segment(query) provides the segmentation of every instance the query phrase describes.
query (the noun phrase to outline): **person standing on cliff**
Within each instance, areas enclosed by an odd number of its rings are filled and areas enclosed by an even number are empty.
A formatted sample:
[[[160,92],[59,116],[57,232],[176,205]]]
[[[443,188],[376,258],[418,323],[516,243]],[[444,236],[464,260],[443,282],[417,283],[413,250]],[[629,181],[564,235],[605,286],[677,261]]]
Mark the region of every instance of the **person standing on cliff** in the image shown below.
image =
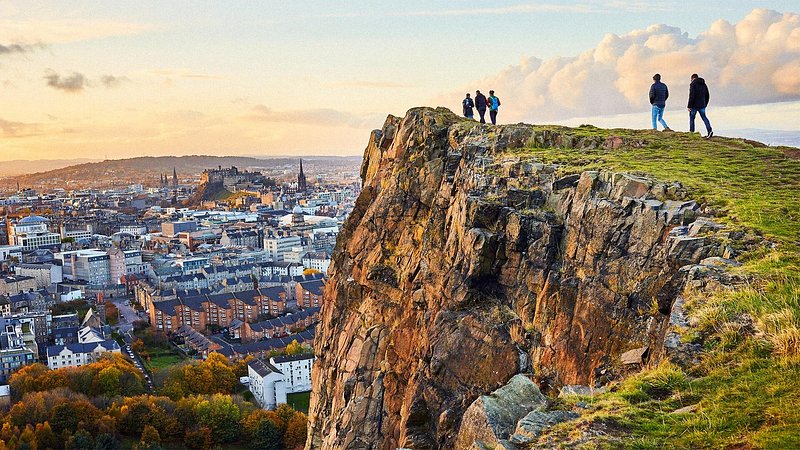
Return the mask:
[[[652,126],[653,130],[657,130],[657,122],[661,124],[665,131],[672,131],[664,120],[663,115],[665,108],[665,103],[668,98],[669,94],[667,85],[661,82],[661,75],[657,73],[653,77],[654,82],[651,86],[649,93],[649,99],[652,106]]]
[[[689,91],[689,98],[687,106],[689,113],[689,118],[690,132],[695,132],[695,115],[699,112],[707,131],[706,139],[713,137],[713,131],[709,120],[706,115],[705,111],[710,99],[710,94],[704,79],[698,76],[698,74],[692,74]]]
[[[480,123],[485,123],[485,114],[487,106],[487,100],[485,96],[479,91],[481,90],[476,90],[475,106],[478,111],[480,118]]]
[[[496,121],[498,110],[500,105],[500,101],[498,97],[494,95],[494,91],[490,89],[489,93],[490,95],[487,102],[490,110],[490,117],[492,124],[496,125]]]
[[[466,98],[462,102],[463,109],[463,113],[464,117],[471,119],[474,117],[473,108],[475,106],[473,101],[469,93],[466,93]]]

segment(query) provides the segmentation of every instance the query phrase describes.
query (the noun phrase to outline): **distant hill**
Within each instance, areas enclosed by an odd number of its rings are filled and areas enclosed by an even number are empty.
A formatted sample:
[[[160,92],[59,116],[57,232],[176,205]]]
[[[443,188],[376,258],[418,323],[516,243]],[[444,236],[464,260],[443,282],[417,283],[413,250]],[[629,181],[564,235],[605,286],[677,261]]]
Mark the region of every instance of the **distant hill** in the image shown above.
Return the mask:
[[[23,187],[31,187],[37,189],[60,187],[68,190],[81,187],[120,186],[136,183],[152,185],[157,182],[161,174],[166,174],[171,178],[174,168],[181,180],[198,176],[204,170],[210,168],[235,166],[247,170],[274,169],[292,170],[298,165],[299,157],[261,158],[250,157],[193,155],[189,156],[139,157],[135,158],[84,163],[61,168],[0,179],[0,190],[14,189],[17,182]],[[357,172],[362,157],[309,156],[303,158],[306,170],[313,173],[328,170],[332,167],[338,166],[353,167]]]
[[[53,170],[80,164],[101,161],[98,159],[81,158],[77,159],[59,159],[37,160],[18,160],[4,161],[0,162],[0,177],[5,177],[21,175],[38,172]]]

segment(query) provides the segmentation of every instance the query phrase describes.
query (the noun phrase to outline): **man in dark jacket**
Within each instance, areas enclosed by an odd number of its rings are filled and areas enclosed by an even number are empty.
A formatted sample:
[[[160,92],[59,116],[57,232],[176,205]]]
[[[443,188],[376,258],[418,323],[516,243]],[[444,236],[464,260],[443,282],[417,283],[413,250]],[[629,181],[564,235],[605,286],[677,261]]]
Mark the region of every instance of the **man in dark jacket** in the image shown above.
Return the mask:
[[[475,102],[475,106],[478,111],[480,118],[480,123],[486,123],[484,118],[487,107],[487,100],[485,96],[479,91],[481,90],[476,90]]]
[[[668,98],[669,94],[667,85],[661,82],[661,75],[656,73],[653,77],[654,82],[651,86],[649,93],[649,99],[652,106],[652,128],[657,131],[657,122],[662,124],[664,131],[671,131],[667,124],[663,119],[663,115],[665,107],[665,103]]]
[[[474,115],[473,113],[474,103],[469,93],[466,93],[466,98],[462,101],[463,113],[464,117],[472,119]]]
[[[711,125],[706,115],[705,110],[710,99],[710,94],[704,79],[699,77],[697,74],[692,74],[690,83],[688,104],[690,132],[694,132],[695,128],[695,115],[699,112],[707,131],[706,139],[713,137],[713,133]]]

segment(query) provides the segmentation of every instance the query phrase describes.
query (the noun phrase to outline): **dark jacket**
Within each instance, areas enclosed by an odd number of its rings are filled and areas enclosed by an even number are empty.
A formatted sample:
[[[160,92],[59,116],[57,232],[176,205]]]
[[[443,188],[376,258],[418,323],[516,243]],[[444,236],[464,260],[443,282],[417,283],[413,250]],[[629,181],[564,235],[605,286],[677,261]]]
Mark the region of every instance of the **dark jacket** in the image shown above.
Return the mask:
[[[485,96],[481,93],[482,94],[477,94],[475,97],[475,107],[479,110],[485,110],[487,106],[487,100]]]
[[[710,99],[709,91],[703,78],[696,78],[690,83],[688,104],[687,108],[699,109],[706,108]]]
[[[655,81],[651,86],[649,93],[649,99],[651,105],[655,105],[662,108],[665,107],[665,103],[669,96],[669,93],[667,85],[659,81]]]
[[[464,115],[470,114],[472,113],[472,109],[474,106],[473,100],[470,98],[466,98],[462,101],[463,111]]]

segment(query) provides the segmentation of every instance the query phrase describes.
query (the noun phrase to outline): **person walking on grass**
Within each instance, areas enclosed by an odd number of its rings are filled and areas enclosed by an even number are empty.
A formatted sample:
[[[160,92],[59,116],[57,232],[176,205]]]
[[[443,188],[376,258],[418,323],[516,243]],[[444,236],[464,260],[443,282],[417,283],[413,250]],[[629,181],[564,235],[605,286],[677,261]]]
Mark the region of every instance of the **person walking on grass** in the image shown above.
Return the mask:
[[[667,85],[661,82],[661,75],[657,73],[653,77],[654,82],[651,86],[649,93],[649,99],[652,106],[652,126],[653,130],[657,130],[657,123],[660,123],[663,127],[663,131],[672,131],[663,118],[663,114],[665,109],[665,103],[669,96],[669,93]]]
[[[471,119],[474,117],[473,109],[475,105],[469,93],[466,93],[466,98],[462,102],[463,109],[463,113],[464,117]]]
[[[490,95],[487,101],[490,111],[490,117],[492,124],[496,125],[496,121],[498,110],[500,105],[500,101],[498,97],[494,95],[494,91],[490,89],[489,93]]]
[[[476,94],[474,103],[476,108],[478,111],[480,118],[480,123],[485,123],[485,115],[487,104],[487,100],[485,96],[479,91],[481,90],[476,90]]]
[[[689,114],[689,124],[690,132],[695,132],[695,117],[698,112],[705,125],[707,132],[706,138],[708,139],[714,136],[710,122],[706,115],[705,111],[710,99],[710,94],[704,79],[700,77],[696,74],[692,74],[689,90],[689,97],[687,107]]]

